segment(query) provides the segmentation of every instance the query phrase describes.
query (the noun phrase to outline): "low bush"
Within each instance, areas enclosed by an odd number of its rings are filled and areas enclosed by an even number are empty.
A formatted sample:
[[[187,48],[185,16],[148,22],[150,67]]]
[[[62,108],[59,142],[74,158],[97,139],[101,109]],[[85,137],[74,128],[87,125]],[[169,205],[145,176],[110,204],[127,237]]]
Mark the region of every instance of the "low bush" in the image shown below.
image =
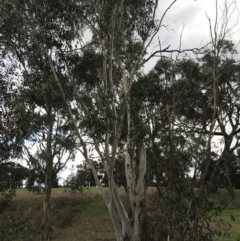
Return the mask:
[[[149,200],[148,227],[148,232],[149,240],[154,241],[165,241],[169,239],[176,241],[189,241],[193,240],[204,241],[212,241],[215,236],[224,235],[228,233],[230,227],[228,223],[220,220],[213,223],[213,218],[219,215],[226,206],[226,200],[221,201],[223,205],[217,206],[215,205],[214,201],[209,198],[210,194],[206,188],[200,195],[197,190],[191,188],[188,183],[183,180],[178,180],[176,185],[173,185],[173,188],[165,188],[160,197],[157,192],[153,192],[150,196]]]

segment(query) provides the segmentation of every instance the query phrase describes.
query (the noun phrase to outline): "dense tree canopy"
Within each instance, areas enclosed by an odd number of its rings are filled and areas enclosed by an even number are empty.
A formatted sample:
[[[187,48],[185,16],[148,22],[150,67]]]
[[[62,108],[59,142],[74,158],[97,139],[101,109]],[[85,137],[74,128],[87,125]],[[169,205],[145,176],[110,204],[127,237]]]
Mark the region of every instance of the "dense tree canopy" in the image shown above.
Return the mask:
[[[170,50],[169,47],[148,54],[150,46],[163,26],[163,19],[175,1],[167,9],[159,20],[156,13],[159,4],[157,0],[136,1],[123,0],[39,1],[1,1],[0,12],[0,68],[0,121],[0,166],[1,178],[5,177],[5,190],[21,184],[21,180],[28,177],[27,185],[30,189],[36,182],[40,185],[44,182],[45,191],[41,231],[41,241],[48,241],[48,232],[51,189],[59,171],[63,170],[67,162],[74,159],[75,152],[79,152],[84,160],[76,174],[69,179],[67,185],[75,187],[97,185],[109,212],[118,241],[146,241],[149,227],[152,232],[152,240],[212,240],[215,228],[209,229],[212,204],[208,198],[209,192],[219,186],[228,188],[234,199],[234,187],[239,187],[239,100],[239,85],[240,65],[235,56],[236,52],[234,44],[223,33],[211,30],[211,44],[200,51],[197,57],[193,54],[181,56],[181,50]],[[162,204],[155,215],[148,217],[146,204],[147,186],[156,186]],[[118,192],[117,186],[124,186],[129,199],[131,212],[128,212]],[[149,73],[143,75],[142,68],[151,58],[160,54],[157,63]],[[13,164],[11,158],[27,159],[29,169]],[[156,231],[156,220],[166,226]],[[221,138],[222,145],[213,145],[216,137]],[[85,43],[84,35],[88,31],[92,38]],[[108,196],[103,189],[106,185],[109,190]],[[166,54],[177,52],[175,58]],[[35,147],[36,153],[32,152],[30,146]]]

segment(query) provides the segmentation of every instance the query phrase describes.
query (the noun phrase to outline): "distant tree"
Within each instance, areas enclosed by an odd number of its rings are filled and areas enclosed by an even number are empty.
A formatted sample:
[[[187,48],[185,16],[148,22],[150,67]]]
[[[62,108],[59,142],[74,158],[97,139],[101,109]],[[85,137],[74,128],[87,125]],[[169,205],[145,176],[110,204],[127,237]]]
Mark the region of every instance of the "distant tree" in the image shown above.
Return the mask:
[[[85,161],[84,163],[77,166],[77,170],[76,173],[72,173],[67,179],[66,183],[67,187],[68,185],[78,187],[76,186],[83,187],[92,187],[97,185],[95,179],[91,170],[86,163]],[[105,171],[100,162],[94,161],[92,162],[96,170],[100,181],[103,186],[108,186],[108,180],[105,180],[106,176],[106,175]]]
[[[15,196],[15,192],[16,188],[22,188],[23,186],[23,181],[27,179],[28,175],[28,169],[19,164],[14,163],[9,161],[10,162],[5,162],[0,164],[0,191],[1,195],[0,200],[0,214],[1,214],[8,208],[11,203],[12,200]]]
[[[33,157],[30,157],[31,159],[31,161],[29,161],[31,164],[28,177],[26,181],[26,187],[29,191],[34,192],[38,192],[38,194],[41,190],[45,191],[45,166],[40,164],[45,164],[41,162],[38,155],[38,157],[34,157],[35,158],[34,160],[32,159]],[[51,184],[52,188],[57,188],[58,186],[58,181],[57,174],[60,170],[59,171],[58,169],[56,173],[52,173]]]
[[[8,189],[21,188],[23,187],[23,181],[27,179],[28,175],[28,169],[25,167],[21,165],[14,162],[6,162],[1,164],[0,165],[0,180],[1,186],[4,186]]]

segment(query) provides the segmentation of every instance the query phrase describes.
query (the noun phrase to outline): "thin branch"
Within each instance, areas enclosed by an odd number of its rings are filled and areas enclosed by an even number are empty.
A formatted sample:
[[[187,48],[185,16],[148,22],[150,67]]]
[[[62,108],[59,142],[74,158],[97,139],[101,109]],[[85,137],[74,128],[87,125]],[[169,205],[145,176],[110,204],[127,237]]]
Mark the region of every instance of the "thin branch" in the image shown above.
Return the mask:
[[[152,53],[148,58],[143,61],[141,65],[143,65],[147,62],[153,57],[160,57],[156,54],[163,53],[177,53],[192,52],[196,51],[199,52],[204,48],[205,48],[205,46],[200,48],[196,48],[188,49],[181,50],[177,49],[173,50],[169,50],[170,46],[170,45],[165,48],[161,50],[158,50]]]

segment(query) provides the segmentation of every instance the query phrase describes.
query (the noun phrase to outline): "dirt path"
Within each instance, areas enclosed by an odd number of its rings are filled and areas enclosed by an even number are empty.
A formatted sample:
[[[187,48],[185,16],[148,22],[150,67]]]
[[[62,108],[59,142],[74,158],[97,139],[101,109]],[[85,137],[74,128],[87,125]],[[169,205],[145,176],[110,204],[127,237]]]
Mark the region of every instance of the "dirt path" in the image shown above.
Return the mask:
[[[58,241],[116,241],[115,236],[112,224],[110,218],[108,214],[103,214],[91,216],[89,215],[82,215],[80,214],[75,217],[73,222],[71,226],[57,231],[57,232],[51,240]]]

